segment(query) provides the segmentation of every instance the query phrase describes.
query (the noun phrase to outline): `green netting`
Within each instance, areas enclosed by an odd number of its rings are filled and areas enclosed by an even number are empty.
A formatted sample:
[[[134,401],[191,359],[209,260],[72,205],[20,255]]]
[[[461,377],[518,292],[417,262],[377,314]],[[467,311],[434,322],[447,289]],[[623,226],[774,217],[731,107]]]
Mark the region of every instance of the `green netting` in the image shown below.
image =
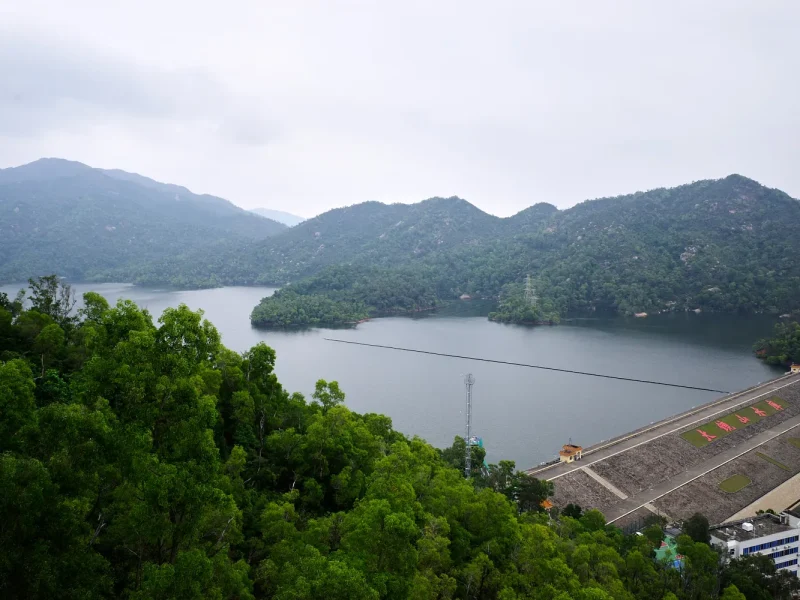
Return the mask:
[[[657,560],[670,562],[674,568],[679,567],[683,557],[677,553],[677,544],[674,538],[670,536],[665,536],[664,540],[662,540],[661,545],[656,551],[656,556]]]

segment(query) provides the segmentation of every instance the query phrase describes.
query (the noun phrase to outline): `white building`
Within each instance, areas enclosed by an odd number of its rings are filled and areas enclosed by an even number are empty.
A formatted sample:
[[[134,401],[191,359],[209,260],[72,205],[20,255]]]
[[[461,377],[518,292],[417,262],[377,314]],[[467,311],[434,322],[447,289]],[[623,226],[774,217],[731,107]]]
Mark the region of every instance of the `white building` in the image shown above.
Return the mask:
[[[776,568],[792,572],[797,575],[800,544],[800,519],[786,512],[779,515],[764,514],[753,518],[724,524],[711,528],[711,544],[727,549],[730,559],[756,554],[767,555],[774,561]]]

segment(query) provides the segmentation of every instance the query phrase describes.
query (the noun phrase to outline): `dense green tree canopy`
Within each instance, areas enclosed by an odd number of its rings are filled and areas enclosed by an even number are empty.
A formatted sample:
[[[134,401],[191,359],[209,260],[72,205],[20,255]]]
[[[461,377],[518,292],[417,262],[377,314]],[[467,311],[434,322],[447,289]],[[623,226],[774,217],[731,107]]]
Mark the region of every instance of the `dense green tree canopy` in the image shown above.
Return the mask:
[[[772,338],[764,339],[757,342],[754,347],[757,356],[770,364],[777,365],[789,365],[793,363],[800,364],[800,323],[794,321],[786,323],[780,323],[776,325],[774,334]]]
[[[699,513],[694,513],[684,524],[683,532],[697,542],[709,543],[710,538],[709,521],[705,516]]]
[[[594,510],[555,517],[545,513],[541,502],[553,493],[552,484],[519,473],[511,461],[483,466],[483,450],[474,446],[472,477],[463,478],[464,440],[440,452],[422,440],[397,433],[386,416],[351,412],[337,383],[319,380],[310,401],[284,390],[274,372],[276,352],[262,343],[239,355],[221,346],[218,332],[202,315],[183,306],[166,310],[158,321],[127,300],[110,307],[98,294],[87,294],[81,314],[59,321],[39,311],[67,293],[44,280],[31,283],[39,307],[10,311],[4,298],[0,371],[0,597],[12,599],[76,599],[114,598],[179,600],[316,599],[624,600],[786,597],[798,582],[770,574],[768,565],[736,561],[726,568],[712,547],[683,535],[678,541],[685,565],[676,570],[653,559],[663,532],[653,525],[645,536],[625,536]]]

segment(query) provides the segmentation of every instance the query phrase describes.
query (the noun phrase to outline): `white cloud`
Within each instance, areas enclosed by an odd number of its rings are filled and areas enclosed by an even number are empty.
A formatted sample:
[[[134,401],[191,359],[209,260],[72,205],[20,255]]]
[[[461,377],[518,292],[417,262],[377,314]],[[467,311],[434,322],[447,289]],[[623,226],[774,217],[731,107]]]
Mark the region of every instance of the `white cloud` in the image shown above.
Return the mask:
[[[800,116],[795,108],[800,57],[793,34],[800,24],[800,5],[790,1],[771,3],[769,12],[758,1],[668,2],[660,5],[629,1],[580,3],[480,2],[397,3],[339,2],[268,3],[253,1],[218,3],[143,0],[131,5],[85,0],[61,3],[32,0],[0,6],[0,128],[0,166],[11,166],[43,156],[61,156],[104,167],[117,167],[224,197],[247,207],[264,206],[307,214],[366,200],[415,201],[429,196],[458,194],[492,213],[510,214],[540,200],[566,206],[584,199],[740,172],[799,197]]]

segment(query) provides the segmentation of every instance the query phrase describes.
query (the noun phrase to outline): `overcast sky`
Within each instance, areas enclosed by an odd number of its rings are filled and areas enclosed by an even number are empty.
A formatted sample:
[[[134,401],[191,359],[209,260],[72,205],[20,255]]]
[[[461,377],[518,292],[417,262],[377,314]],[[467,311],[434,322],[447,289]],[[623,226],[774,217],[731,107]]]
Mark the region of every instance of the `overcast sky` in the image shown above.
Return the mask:
[[[800,3],[796,0],[489,2],[482,1],[320,2],[139,0],[135,2],[0,0],[0,167],[15,166],[45,156],[63,157],[106,168],[119,168],[224,197],[244,207],[269,207],[309,217],[327,209],[369,200],[412,202],[433,196],[459,195],[489,212],[504,216],[543,200],[564,208],[581,200],[724,176],[735,171],[800,198]]]

